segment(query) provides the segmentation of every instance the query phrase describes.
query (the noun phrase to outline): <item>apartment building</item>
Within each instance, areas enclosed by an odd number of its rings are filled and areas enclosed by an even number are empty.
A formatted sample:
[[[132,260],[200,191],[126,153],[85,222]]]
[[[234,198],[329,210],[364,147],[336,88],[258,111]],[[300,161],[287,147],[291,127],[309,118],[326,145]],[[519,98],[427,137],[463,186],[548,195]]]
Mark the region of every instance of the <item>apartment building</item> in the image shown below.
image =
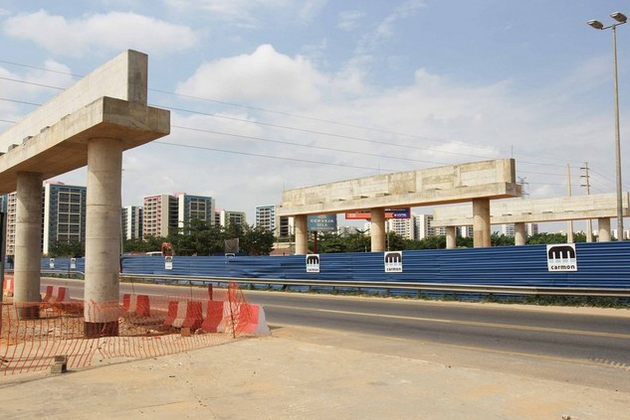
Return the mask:
[[[190,195],[185,193],[176,193],[172,195],[168,194],[162,194],[147,196],[143,197],[142,236],[144,238],[151,236],[158,237],[164,237],[168,236],[170,231],[174,229],[181,230],[192,220],[208,221],[214,223],[215,212],[214,207],[214,199],[210,197],[194,195]]]
[[[139,206],[125,206],[122,210],[122,237],[124,240],[137,239],[142,237],[143,215],[143,208]]]
[[[56,242],[85,242],[86,216],[86,203],[87,191],[85,186],[73,186],[58,182],[45,182],[42,188],[42,241],[41,250],[43,254],[47,254],[51,246]],[[15,255],[15,241],[17,196],[15,192],[6,195],[7,232],[6,239],[6,255]]]

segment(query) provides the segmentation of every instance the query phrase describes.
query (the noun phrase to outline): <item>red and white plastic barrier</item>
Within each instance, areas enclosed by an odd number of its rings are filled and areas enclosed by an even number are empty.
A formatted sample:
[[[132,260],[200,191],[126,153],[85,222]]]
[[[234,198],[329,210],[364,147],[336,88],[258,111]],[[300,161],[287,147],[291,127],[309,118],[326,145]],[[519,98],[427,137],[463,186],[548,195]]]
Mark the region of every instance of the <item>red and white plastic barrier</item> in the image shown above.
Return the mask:
[[[6,296],[10,297],[14,296],[14,292],[15,288],[14,278],[12,274],[5,274],[3,288],[3,295]]]
[[[247,319],[243,325],[239,325],[239,328],[241,331],[257,335],[269,335],[270,331],[267,325],[266,320],[265,312],[263,307],[259,305],[246,304],[242,304],[242,306],[247,306],[247,309],[249,312]]]
[[[203,314],[202,303],[198,301],[169,301],[167,316],[164,322],[164,326],[171,326],[177,328],[189,328],[193,330],[200,328],[203,322]]]
[[[135,315],[139,317],[150,317],[150,303],[149,296],[147,295],[123,294],[123,309],[127,312]]]
[[[201,326],[204,331],[214,333],[219,332],[219,328],[223,321],[224,316],[223,301],[215,301],[209,300],[207,306],[206,317]]]
[[[232,332],[235,330],[257,335],[269,335],[270,331],[267,325],[264,310],[262,306],[243,303],[234,303],[219,301],[210,301],[208,304],[206,318],[200,327],[207,332]]]
[[[46,293],[41,302],[48,303],[53,303],[66,302],[70,301],[70,297],[66,287],[49,285],[46,288]]]

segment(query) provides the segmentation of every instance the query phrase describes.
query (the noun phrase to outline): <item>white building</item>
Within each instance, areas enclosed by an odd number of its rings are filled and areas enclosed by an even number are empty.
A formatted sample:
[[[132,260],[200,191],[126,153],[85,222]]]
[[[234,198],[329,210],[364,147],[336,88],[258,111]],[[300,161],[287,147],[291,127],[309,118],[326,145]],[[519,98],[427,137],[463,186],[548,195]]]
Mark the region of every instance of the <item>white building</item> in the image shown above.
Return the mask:
[[[435,229],[432,225],[433,215],[427,214],[418,214],[412,213],[412,217],[414,228],[414,240],[421,240],[436,235]]]
[[[143,221],[142,238],[153,237],[164,237],[168,236],[170,228],[176,228],[178,212],[177,207],[177,200],[174,196],[167,194],[160,194],[143,197]]]
[[[143,197],[143,214],[142,233],[143,239],[150,236],[159,237],[164,237],[168,236],[171,229],[178,229],[180,232],[187,224],[193,220],[214,223],[215,212],[214,209],[214,200],[212,197],[192,195],[184,193],[177,193],[173,195],[162,194],[147,196]]]
[[[127,240],[132,239],[137,239],[142,237],[143,215],[143,211],[142,207],[138,206],[125,206],[122,210],[122,231],[123,239]]]
[[[386,232],[393,232],[405,239],[413,240],[415,237],[415,225],[412,219],[408,218],[409,219],[390,219],[386,220]]]
[[[43,254],[48,254],[51,246],[58,242],[85,242],[86,212],[86,187],[66,185],[60,182],[52,182],[46,181],[42,189],[42,241],[41,250]],[[17,196],[14,192],[7,195],[7,220],[6,251],[7,255],[15,255],[16,210]]]
[[[281,217],[277,216],[277,205],[262,205],[255,208],[255,226],[265,229],[274,233],[275,236],[279,238],[290,238],[294,233],[294,218],[285,216]]]
[[[243,226],[247,225],[246,217],[246,213],[244,212],[226,210],[222,209],[218,209],[216,212],[218,216],[218,224],[224,228],[230,225],[239,225]]]

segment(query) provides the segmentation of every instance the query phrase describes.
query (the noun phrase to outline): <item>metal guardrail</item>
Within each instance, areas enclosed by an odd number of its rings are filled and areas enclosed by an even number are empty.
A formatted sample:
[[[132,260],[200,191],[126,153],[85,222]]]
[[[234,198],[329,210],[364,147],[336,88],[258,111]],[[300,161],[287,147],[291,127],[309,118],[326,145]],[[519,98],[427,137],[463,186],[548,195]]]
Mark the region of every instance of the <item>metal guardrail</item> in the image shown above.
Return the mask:
[[[155,280],[164,280],[212,283],[219,283],[259,284],[271,286],[306,286],[310,289],[314,287],[344,288],[363,290],[364,289],[376,289],[389,291],[394,290],[410,290],[418,293],[427,292],[470,293],[495,294],[526,295],[588,296],[597,297],[611,297],[630,298],[630,288],[587,288],[565,287],[536,287],[514,286],[479,285],[446,284],[440,283],[383,282],[359,281],[308,280],[290,279],[273,279],[201,276],[185,276],[142,274],[131,274],[121,273],[121,279]]]

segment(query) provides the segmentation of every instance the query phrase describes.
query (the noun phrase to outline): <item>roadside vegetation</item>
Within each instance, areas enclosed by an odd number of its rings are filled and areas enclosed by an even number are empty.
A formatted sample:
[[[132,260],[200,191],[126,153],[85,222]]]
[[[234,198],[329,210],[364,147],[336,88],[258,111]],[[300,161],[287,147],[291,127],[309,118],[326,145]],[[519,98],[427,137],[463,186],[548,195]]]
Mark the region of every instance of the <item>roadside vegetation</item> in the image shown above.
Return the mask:
[[[288,238],[276,238],[267,230],[257,227],[245,225],[237,225],[225,227],[218,226],[198,220],[193,220],[182,228],[172,230],[167,237],[150,237],[143,239],[124,240],[123,245],[123,253],[143,253],[161,250],[162,243],[167,242],[171,244],[176,255],[189,255],[205,256],[223,254],[230,251],[226,248],[226,244],[238,242],[238,252],[249,256],[270,255],[275,243],[288,241]],[[335,233],[319,233],[316,248],[312,238],[309,244],[309,249],[321,253],[371,252],[371,238],[364,232],[360,231],[349,235],[342,235]],[[408,240],[393,232],[388,232],[387,237],[387,250],[398,250],[446,249],[446,236],[434,236],[419,240]],[[85,255],[85,247],[83,242],[58,242],[51,245],[47,257],[81,257]],[[549,244],[566,243],[566,235],[559,233],[541,233],[527,238],[527,244]],[[491,246],[514,246],[514,237],[496,233],[491,236]],[[456,243],[458,248],[473,248],[473,239],[469,237],[458,237]],[[586,236],[580,233],[574,233],[574,242],[586,242]]]

